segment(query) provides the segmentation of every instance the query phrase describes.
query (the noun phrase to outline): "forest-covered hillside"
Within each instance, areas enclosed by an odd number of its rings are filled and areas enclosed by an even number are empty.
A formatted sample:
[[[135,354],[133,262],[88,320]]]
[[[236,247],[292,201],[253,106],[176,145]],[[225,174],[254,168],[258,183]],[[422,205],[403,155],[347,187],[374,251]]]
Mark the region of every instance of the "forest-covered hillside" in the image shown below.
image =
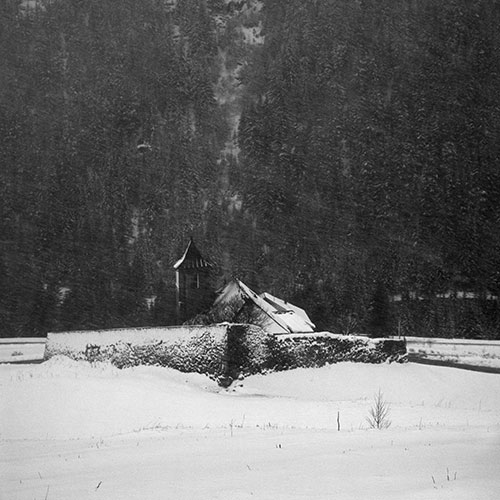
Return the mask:
[[[268,291],[305,307],[319,328],[342,332],[396,333],[432,336],[500,337],[500,190],[500,1],[492,0],[48,0],[32,1],[6,0],[0,3],[0,333],[4,336],[44,334],[49,330],[174,323],[172,266],[191,237],[216,267],[214,286],[235,275],[258,291]]]

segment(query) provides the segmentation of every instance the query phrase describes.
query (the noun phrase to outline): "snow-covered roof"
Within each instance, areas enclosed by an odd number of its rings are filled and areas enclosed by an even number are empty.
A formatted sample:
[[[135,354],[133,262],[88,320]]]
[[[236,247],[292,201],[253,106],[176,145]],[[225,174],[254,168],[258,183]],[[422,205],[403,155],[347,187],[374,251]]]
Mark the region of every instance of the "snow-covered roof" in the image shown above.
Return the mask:
[[[261,297],[273,306],[276,310],[276,314],[287,314],[290,318],[290,313],[294,313],[294,316],[298,316],[302,322],[301,324],[304,323],[314,330],[315,326],[308,316],[305,310],[294,305],[270,294],[266,292],[261,294]],[[309,331],[307,330],[299,330],[302,331]]]
[[[309,318],[304,310],[272,295],[267,293],[259,295],[242,282],[238,280],[233,280],[225,287],[217,298],[214,305],[216,307],[237,300],[245,301],[250,299],[263,314],[265,324],[261,326],[270,333],[278,334],[289,333],[308,333],[314,331],[315,326]]]
[[[182,257],[173,265],[174,269],[178,269],[181,268],[185,269],[202,268],[208,268],[213,266],[208,261],[203,258],[200,252],[196,247],[192,239],[190,239]]]

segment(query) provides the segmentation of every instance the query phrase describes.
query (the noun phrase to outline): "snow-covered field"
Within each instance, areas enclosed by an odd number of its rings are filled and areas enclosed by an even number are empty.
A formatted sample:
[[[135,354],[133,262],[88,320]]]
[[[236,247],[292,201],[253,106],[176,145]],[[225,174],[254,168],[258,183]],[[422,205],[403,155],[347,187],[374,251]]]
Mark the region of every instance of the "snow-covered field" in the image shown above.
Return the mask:
[[[500,375],[413,364],[366,364],[342,363],[317,369],[302,369],[250,377],[225,391],[206,377],[152,366],[120,370],[105,364],[92,365],[57,356],[39,365],[0,365],[0,496],[1,500],[130,499],[375,499],[497,499],[500,483]],[[390,406],[391,427],[383,430],[370,429],[366,420],[375,393],[380,389]]]

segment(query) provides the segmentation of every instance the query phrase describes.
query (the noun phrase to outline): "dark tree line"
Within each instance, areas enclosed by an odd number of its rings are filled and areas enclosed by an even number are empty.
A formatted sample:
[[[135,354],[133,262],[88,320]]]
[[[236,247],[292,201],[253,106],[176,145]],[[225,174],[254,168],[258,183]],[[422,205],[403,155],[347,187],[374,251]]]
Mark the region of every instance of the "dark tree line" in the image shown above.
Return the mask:
[[[500,32],[500,3],[495,0],[365,0],[265,1],[260,12],[251,0],[230,5],[215,0],[76,0],[42,1],[26,8],[15,0],[0,2],[0,331],[3,336],[44,334],[47,330],[172,323],[174,318],[172,265],[192,235],[206,256],[220,266],[219,281],[234,274],[258,290],[266,290],[303,305],[320,328],[344,332],[363,331],[429,335],[498,337],[500,318],[496,296],[500,295]],[[243,44],[241,30],[254,28],[263,24],[264,44],[252,46]],[[221,100],[221,74],[239,67],[235,83]],[[228,153],[234,115],[242,110],[237,141],[239,152]],[[460,299],[465,291],[476,299]]]
[[[164,274],[191,232],[204,234],[206,222],[205,208],[210,207],[217,178],[215,168],[220,145],[225,136],[225,125],[213,101],[215,43],[209,10],[200,1],[181,1],[177,9],[158,1],[71,0],[59,2],[40,2],[39,7],[22,11],[17,2],[2,2],[1,58],[5,63],[0,94],[0,128],[2,235],[1,258],[5,292],[2,296],[3,331],[8,334],[41,333],[49,328],[104,327],[167,321],[168,317],[150,318],[145,298],[172,294],[164,291]]]
[[[273,287],[304,303],[319,316],[324,327],[340,327],[354,319],[368,330],[374,313],[373,302],[383,285],[389,295],[414,292],[424,300],[416,312],[415,303],[394,304],[394,313],[404,333],[456,335],[475,330],[487,336],[498,336],[498,302],[438,300],[436,294],[464,290],[482,297],[499,292],[500,246],[499,228],[500,188],[499,151],[500,122],[499,37],[500,4],[495,1],[390,1],[282,2],[266,1],[266,42],[245,74],[248,92],[239,135],[243,151],[241,192],[255,217],[260,267],[258,274],[263,286]]]

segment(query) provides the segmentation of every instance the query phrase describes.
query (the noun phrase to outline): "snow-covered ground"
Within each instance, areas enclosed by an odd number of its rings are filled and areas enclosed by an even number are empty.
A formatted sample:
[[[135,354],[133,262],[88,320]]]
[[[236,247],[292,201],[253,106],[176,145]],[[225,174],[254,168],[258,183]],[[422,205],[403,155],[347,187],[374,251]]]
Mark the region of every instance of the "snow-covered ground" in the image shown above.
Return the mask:
[[[1,500],[30,499],[202,499],[418,499],[497,499],[500,485],[500,375],[413,364],[368,364],[342,363],[317,369],[302,369],[250,377],[225,391],[206,377],[153,366],[119,370],[106,364],[92,365],[57,356],[39,365],[0,365],[0,496]],[[370,429],[366,420],[375,393],[380,389],[390,406],[391,427],[384,430]]]

